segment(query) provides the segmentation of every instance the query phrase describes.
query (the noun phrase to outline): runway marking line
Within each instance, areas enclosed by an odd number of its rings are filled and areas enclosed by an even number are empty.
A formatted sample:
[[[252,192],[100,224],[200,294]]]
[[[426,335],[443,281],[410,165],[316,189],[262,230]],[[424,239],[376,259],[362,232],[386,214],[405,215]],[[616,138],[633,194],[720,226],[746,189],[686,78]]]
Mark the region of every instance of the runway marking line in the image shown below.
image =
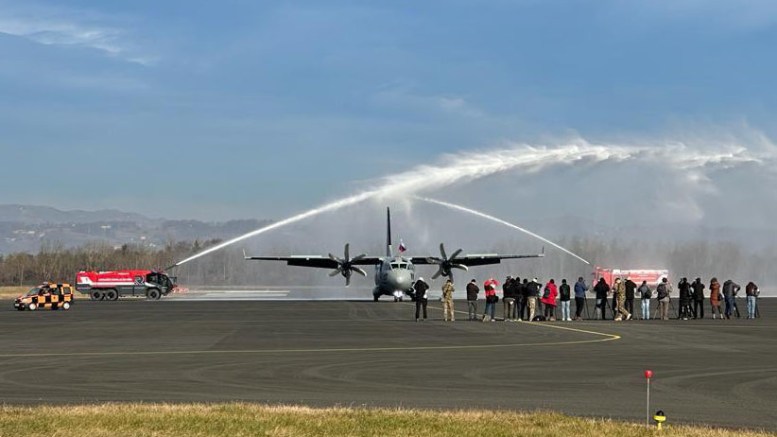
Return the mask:
[[[582,333],[606,337],[605,339],[580,341],[580,343],[602,342],[620,340],[622,337],[616,334],[611,334],[563,326],[553,325],[537,322],[531,322],[520,320],[516,323],[524,324],[531,326],[548,328],[565,330]],[[454,309],[454,313],[467,314],[468,316],[468,312]],[[444,308],[431,307],[431,309],[442,311],[444,312]],[[407,305],[415,305],[409,303]],[[578,344],[573,342],[570,344]]]
[[[5,358],[85,357],[94,356],[120,356],[141,355],[145,356],[156,355],[194,355],[217,354],[270,354],[305,353],[373,352],[412,351],[435,350],[458,350],[504,348],[513,347],[571,345],[593,343],[616,340],[614,337],[604,339],[531,343],[517,343],[474,345],[424,346],[392,347],[344,348],[279,349],[235,350],[204,350],[182,351],[146,351],[124,352],[91,352],[57,353],[21,354],[0,354],[0,359]]]

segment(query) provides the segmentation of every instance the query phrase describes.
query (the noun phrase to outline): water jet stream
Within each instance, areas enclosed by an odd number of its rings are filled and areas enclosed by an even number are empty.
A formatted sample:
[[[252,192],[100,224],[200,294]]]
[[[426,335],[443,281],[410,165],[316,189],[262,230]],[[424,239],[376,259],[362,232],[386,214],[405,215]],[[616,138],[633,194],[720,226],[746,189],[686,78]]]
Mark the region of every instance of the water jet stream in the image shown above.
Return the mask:
[[[414,196],[415,199],[453,209],[471,214],[499,223],[517,230],[542,241],[568,254],[589,265],[592,264],[591,263],[578,255],[563,247],[537,234],[519,226],[493,216],[459,205],[439,200],[424,197]]]
[[[686,177],[693,177],[689,184],[704,183],[708,169],[729,168],[743,164],[752,163],[768,168],[767,163],[774,162],[777,148],[770,146],[766,152],[754,153],[739,144],[725,144],[717,148],[696,149],[681,143],[659,144],[644,146],[596,145],[579,138],[568,144],[552,147],[537,147],[524,144],[512,145],[506,148],[446,155],[440,165],[420,165],[408,171],[382,178],[375,188],[330,203],[296,215],[224,242],[178,262],[173,267],[178,266],[238,242],[280,227],[320,214],[356,204],[371,198],[404,196],[433,191],[459,183],[467,183],[488,176],[513,170],[520,170],[528,173],[541,171],[552,166],[571,165],[593,165],[604,162],[621,162],[629,160],[658,163],[676,170]],[[534,236],[572,255],[577,256],[535,234]],[[507,222],[499,221],[524,232],[529,232]],[[489,216],[491,220],[500,220]]]

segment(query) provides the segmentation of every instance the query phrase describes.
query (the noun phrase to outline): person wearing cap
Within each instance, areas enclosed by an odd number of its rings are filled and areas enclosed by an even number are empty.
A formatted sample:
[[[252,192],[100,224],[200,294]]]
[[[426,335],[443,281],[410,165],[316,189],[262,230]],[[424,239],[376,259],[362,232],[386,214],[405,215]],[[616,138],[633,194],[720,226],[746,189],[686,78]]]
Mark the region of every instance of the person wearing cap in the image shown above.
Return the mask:
[[[512,319],[515,311],[514,280],[509,274],[502,286],[503,294],[503,313],[504,321],[508,321]]]
[[[693,318],[695,319],[699,318],[704,319],[704,291],[705,285],[701,281],[701,280],[698,276],[692,284],[691,287],[693,290],[692,296],[693,302]]]
[[[420,312],[423,308],[423,320],[427,320],[427,315],[428,293],[429,286],[422,277],[419,277],[413,285],[416,306],[415,313],[415,319],[418,323],[420,316]]]
[[[468,320],[472,321],[476,320],[477,316],[477,305],[478,295],[480,290],[477,284],[476,279],[472,279],[466,286],[467,301],[468,307]]]
[[[445,283],[442,285],[444,320],[447,321],[455,321],[453,298],[453,293],[455,289],[451,278],[447,278]]]

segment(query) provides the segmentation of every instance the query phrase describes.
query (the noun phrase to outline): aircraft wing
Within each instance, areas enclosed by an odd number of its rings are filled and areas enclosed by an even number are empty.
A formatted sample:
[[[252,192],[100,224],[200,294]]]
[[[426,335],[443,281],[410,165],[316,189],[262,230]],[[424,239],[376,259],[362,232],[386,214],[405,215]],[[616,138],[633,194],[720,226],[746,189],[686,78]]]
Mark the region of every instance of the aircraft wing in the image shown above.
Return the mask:
[[[477,266],[495,264],[499,264],[504,259],[514,259],[537,258],[544,257],[544,252],[540,254],[520,255],[479,254],[470,254],[459,256],[449,259],[449,263],[466,266]],[[412,257],[411,259],[413,264],[420,265],[439,264],[439,258],[433,257]]]
[[[314,255],[294,255],[290,256],[245,256],[246,260],[284,261],[290,266],[296,266],[317,268],[336,269],[339,267],[338,261],[328,256]],[[352,260],[351,265],[374,265],[379,263],[380,257],[360,257],[362,258]]]

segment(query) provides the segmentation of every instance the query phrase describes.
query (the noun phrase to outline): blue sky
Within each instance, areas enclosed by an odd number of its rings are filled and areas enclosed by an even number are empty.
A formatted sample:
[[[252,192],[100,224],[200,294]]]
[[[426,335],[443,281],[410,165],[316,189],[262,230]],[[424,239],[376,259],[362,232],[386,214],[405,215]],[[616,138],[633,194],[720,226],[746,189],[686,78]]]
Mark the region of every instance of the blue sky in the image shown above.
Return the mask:
[[[1,203],[43,204],[66,209],[114,208],[169,218],[277,218],[358,190],[365,181],[439,159],[440,154],[490,147],[505,141],[533,141],[574,134],[593,139],[660,137],[748,126],[774,139],[777,110],[777,3],[766,1],[676,0],[630,1],[376,1],[284,2],[220,1],[0,1],[0,148],[3,158]],[[67,175],[42,176],[54,165],[67,169]]]

